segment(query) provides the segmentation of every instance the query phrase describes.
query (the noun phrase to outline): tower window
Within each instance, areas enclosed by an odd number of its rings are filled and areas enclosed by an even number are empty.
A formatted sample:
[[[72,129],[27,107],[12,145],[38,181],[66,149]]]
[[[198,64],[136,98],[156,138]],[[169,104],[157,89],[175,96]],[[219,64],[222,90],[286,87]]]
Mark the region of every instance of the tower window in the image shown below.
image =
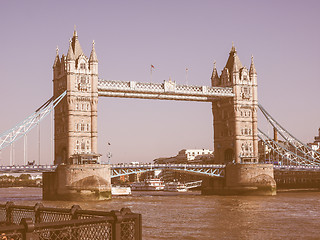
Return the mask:
[[[80,63],[80,69],[85,69],[85,65],[86,67],[85,63]]]

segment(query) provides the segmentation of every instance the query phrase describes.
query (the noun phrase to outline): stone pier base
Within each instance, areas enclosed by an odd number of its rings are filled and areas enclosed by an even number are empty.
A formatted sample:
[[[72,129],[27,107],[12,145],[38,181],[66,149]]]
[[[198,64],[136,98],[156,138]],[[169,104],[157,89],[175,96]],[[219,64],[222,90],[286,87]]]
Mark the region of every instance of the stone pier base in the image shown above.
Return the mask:
[[[55,172],[43,173],[43,200],[59,200],[76,201],[99,200],[106,200],[111,199],[111,181],[110,168],[108,165],[92,164],[72,164],[68,165],[59,165]]]
[[[231,163],[226,166],[224,178],[208,178],[202,182],[202,194],[207,195],[276,195],[276,183],[274,179],[273,168],[273,164],[237,164]]]

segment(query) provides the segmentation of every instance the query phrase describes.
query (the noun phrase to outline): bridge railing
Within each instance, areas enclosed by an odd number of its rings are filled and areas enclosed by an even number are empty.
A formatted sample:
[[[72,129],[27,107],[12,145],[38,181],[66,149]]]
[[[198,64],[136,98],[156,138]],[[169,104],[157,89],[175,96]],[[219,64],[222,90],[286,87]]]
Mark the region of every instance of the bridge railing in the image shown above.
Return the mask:
[[[149,171],[158,170],[156,169],[163,170],[167,170],[187,172],[191,174],[211,176],[212,177],[223,177],[224,173],[225,165],[217,164],[112,164],[111,167],[111,178],[138,173]]]
[[[173,167],[190,168],[196,168],[194,167],[201,168],[223,168],[226,166],[223,164],[154,164],[150,163],[134,164],[129,164],[125,163],[123,164],[110,164],[111,168],[144,168],[142,167],[151,168],[169,168]]]
[[[0,173],[7,173],[12,172],[10,173],[28,172],[50,172],[55,170],[57,166],[55,165],[14,165],[12,166],[0,166]]]
[[[132,213],[129,208],[123,208],[119,211],[112,211],[108,212],[87,210],[82,210],[79,206],[75,205],[71,209],[51,208],[45,207],[39,203],[34,206],[26,206],[14,205],[11,201],[0,205],[0,234],[4,234],[0,237],[8,237],[3,239],[88,239],[133,240],[138,240],[142,239],[142,235],[141,214]]]

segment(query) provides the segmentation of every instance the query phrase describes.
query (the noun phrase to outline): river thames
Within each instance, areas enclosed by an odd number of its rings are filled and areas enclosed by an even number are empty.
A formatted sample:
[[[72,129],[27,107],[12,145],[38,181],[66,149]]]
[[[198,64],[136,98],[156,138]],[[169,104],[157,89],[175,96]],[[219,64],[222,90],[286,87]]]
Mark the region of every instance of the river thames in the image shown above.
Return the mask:
[[[199,240],[218,239],[307,239],[320,239],[320,192],[282,192],[275,196],[260,197],[252,196],[202,196],[199,192],[177,193],[155,192],[133,192],[133,196],[123,197],[115,197],[109,201],[83,202],[41,201],[42,190],[38,188],[0,188],[0,202],[13,201],[17,204],[33,205],[37,202],[41,202],[46,206],[64,207],[69,208],[75,204],[79,204],[83,209],[106,210],[119,210],[123,207],[128,207],[134,212],[142,214],[143,226],[143,240],[165,240],[195,239]]]

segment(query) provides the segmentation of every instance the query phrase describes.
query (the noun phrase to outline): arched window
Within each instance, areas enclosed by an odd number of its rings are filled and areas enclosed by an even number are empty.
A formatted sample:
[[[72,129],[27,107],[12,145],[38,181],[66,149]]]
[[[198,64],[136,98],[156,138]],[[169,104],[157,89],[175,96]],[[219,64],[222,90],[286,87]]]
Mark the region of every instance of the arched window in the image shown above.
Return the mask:
[[[90,143],[88,139],[86,142],[86,148],[88,154],[90,151]]]
[[[85,150],[85,146],[86,148],[84,140],[82,143],[81,141],[81,151],[84,152]]]

